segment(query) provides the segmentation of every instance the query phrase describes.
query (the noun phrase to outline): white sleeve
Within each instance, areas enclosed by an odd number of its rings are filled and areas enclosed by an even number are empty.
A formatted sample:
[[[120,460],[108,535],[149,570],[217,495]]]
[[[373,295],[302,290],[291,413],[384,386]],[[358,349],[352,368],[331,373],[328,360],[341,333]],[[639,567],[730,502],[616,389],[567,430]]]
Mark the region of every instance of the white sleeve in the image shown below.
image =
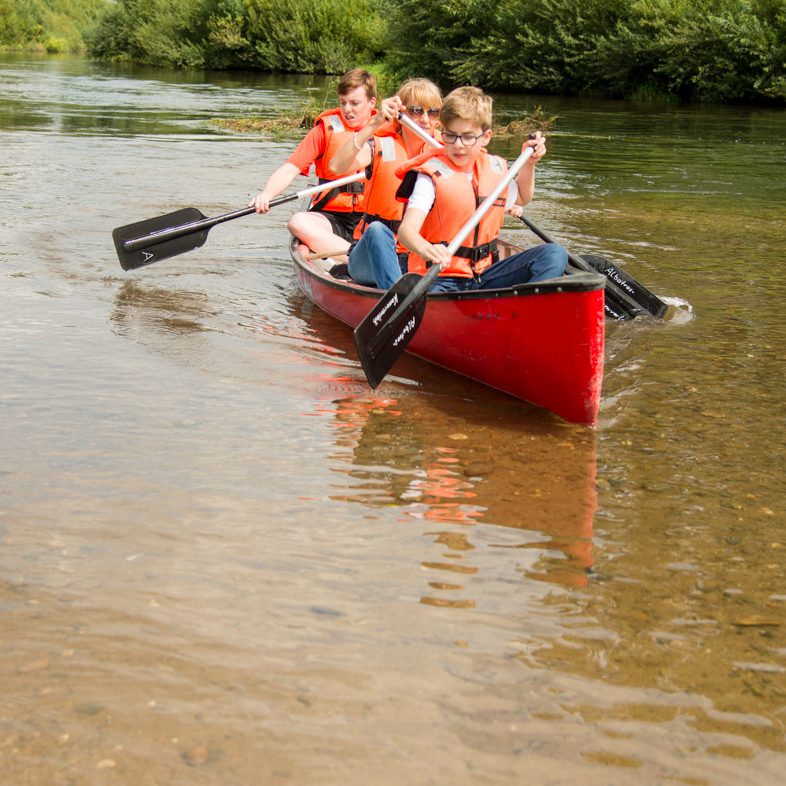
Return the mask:
[[[408,200],[408,208],[415,208],[422,211],[427,215],[431,209],[435,200],[435,188],[431,177],[423,173],[419,173],[411,195]]]
[[[506,210],[515,205],[518,194],[518,189],[517,184],[514,179],[510,184],[508,189],[508,193],[505,206]]]

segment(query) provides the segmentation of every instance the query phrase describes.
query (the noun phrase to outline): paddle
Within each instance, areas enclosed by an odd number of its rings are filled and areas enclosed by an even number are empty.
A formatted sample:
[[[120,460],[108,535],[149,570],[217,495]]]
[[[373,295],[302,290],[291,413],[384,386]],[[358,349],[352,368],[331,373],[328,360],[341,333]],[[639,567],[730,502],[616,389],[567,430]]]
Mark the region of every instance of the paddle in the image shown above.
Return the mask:
[[[608,279],[605,296],[605,309],[607,316],[617,320],[624,320],[633,318],[645,310],[657,318],[663,318],[668,306],[657,296],[629,275],[625,273],[604,257],[588,255],[578,256],[568,251],[569,260],[575,268],[590,272],[600,272]],[[436,140],[404,113],[400,113],[399,120],[426,142],[435,146],[441,146]],[[521,219],[530,230],[547,243],[555,242],[523,215]]]
[[[196,208],[190,207],[164,215],[116,228],[112,234],[119,260],[123,270],[135,269],[201,247],[205,242],[209,231],[213,226],[256,212],[253,206],[208,219]],[[271,207],[300,199],[360,180],[366,176],[362,171],[285,196],[270,201]]]
[[[600,272],[607,277],[606,290],[605,309],[608,316],[618,320],[630,319],[646,311],[657,318],[662,319],[667,309],[666,303],[632,277],[624,272],[604,257],[592,255],[578,256],[568,251],[569,262],[575,267],[583,271]],[[526,217],[522,216],[521,221],[535,234],[546,243],[555,242],[542,230]]]
[[[405,113],[402,112],[398,116],[399,121],[406,126],[426,143],[434,147],[440,148],[444,146],[417,124]]]
[[[414,273],[405,274],[387,291],[354,331],[355,342],[364,372],[371,387],[376,388],[402,353],[415,334],[422,321],[429,287],[440,272],[440,265],[433,265],[424,276]],[[447,247],[449,254],[454,255],[467,235],[471,232],[532,155],[534,148],[528,147],[514,162],[505,176],[485,199],[474,214],[462,227]]]

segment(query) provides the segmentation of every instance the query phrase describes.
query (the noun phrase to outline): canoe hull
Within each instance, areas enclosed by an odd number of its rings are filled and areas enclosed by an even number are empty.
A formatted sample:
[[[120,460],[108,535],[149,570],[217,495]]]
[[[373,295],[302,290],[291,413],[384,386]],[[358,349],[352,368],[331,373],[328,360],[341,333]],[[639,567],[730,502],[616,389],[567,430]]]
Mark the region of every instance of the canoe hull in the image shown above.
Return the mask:
[[[556,280],[512,288],[469,293],[429,295],[421,326],[407,348],[408,352],[430,362],[551,411],[567,421],[587,425],[596,424],[602,383],[604,350],[604,278],[598,274],[580,273]],[[353,328],[358,325],[381,295],[381,291],[336,278],[301,256],[293,243],[292,255],[299,284],[306,295],[321,309]]]

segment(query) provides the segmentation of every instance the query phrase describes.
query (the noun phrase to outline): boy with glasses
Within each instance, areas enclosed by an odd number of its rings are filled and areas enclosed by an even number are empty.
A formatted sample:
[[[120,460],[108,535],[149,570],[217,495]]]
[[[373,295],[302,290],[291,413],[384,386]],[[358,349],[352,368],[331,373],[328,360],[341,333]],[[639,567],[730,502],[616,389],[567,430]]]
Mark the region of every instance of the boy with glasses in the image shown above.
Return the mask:
[[[409,272],[422,272],[436,263],[443,268],[430,290],[439,292],[499,288],[563,276],[568,260],[566,250],[557,244],[544,244],[499,260],[496,241],[504,219],[506,195],[501,196],[452,257],[446,247],[508,171],[504,159],[489,154],[485,148],[492,136],[492,99],[476,87],[461,87],[448,94],[440,114],[444,149],[428,152],[408,162],[398,173],[404,179],[397,196],[408,203],[399,231],[399,240],[410,251]],[[525,142],[522,148],[533,147],[533,153],[509,189],[508,198],[517,205],[528,205],[534,194],[535,168],[546,152],[545,139],[538,133],[535,138]],[[378,285],[393,276],[398,265],[395,257],[388,252],[378,259]]]

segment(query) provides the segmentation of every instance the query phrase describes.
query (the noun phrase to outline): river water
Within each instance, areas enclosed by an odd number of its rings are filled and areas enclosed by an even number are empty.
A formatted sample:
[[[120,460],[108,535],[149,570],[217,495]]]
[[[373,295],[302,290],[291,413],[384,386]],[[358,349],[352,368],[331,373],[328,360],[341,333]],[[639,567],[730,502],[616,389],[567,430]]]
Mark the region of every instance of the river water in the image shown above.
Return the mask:
[[[214,228],[204,248],[127,274],[120,270],[110,236],[114,227],[193,205],[209,216],[243,207],[298,140],[221,130],[216,119],[275,115],[330,92],[325,80],[236,74],[200,75],[96,65],[77,59],[4,56],[0,61],[0,492],[0,781],[5,785],[444,784],[781,784],[786,770],[785,367],[786,113],[770,109],[660,106],[519,96],[497,97],[498,120],[512,119],[538,105],[557,118],[528,216],[575,251],[607,255],[671,303],[667,320],[609,324],[600,422],[590,431],[406,357],[375,393],[366,386],[349,331],[318,311],[297,291],[287,249],[288,205]],[[513,158],[517,143],[499,139],[494,150]],[[511,225],[508,236],[529,242],[525,229]]]

